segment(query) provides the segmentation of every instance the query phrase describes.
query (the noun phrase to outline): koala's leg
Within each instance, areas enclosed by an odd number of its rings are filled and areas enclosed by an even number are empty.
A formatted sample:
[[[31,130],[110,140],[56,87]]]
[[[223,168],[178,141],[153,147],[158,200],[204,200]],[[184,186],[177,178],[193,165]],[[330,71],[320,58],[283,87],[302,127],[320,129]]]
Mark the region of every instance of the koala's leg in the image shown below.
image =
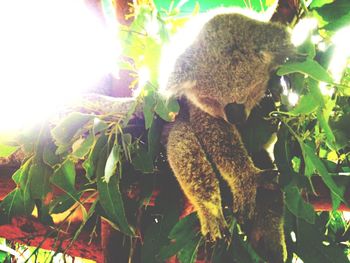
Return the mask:
[[[259,254],[265,258],[270,263],[280,263],[285,261],[287,257],[287,252],[285,242],[283,223],[283,193],[279,190],[272,190],[259,188],[257,194],[257,216],[251,223],[247,233],[252,244]]]
[[[240,136],[236,127],[220,119],[214,118],[208,115],[201,114],[193,123],[200,123],[200,125],[194,127],[198,137],[206,152],[210,157],[212,162],[214,163],[222,176],[227,182],[234,196],[234,211],[238,213],[240,219],[248,219],[253,217],[255,213],[256,194],[259,176],[262,171],[255,167],[243,144]]]
[[[201,226],[201,231],[204,236],[208,235],[212,241],[219,238],[223,238],[227,228],[222,210],[219,183],[212,166],[208,160],[206,154],[189,124],[184,122],[175,123],[169,134],[167,146],[167,153],[169,162],[172,169],[185,194],[194,206],[197,211]]]

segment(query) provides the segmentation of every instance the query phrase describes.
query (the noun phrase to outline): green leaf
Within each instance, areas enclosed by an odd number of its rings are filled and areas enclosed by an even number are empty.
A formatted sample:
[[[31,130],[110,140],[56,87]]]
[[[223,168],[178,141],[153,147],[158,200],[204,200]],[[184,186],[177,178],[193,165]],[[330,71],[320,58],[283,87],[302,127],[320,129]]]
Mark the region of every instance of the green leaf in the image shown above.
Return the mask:
[[[174,239],[178,238],[182,238],[187,235],[195,229],[198,229],[199,225],[199,221],[198,218],[197,213],[191,213],[191,214],[187,216],[182,219],[174,226],[169,234],[169,238]]]
[[[151,155],[144,147],[140,146],[137,150],[132,160],[132,164],[135,169],[144,173],[152,173],[154,170],[153,159]]]
[[[11,262],[11,254],[8,253],[0,250],[0,262],[5,262],[3,263],[10,262]]]
[[[29,159],[12,175],[12,178],[13,180],[19,187],[20,188],[24,190],[28,184],[28,174],[29,168],[31,164],[31,159]]]
[[[350,21],[350,15],[349,13],[346,15],[342,16],[338,19],[331,22],[324,26],[323,29],[325,29],[331,31],[336,31],[340,29],[349,25]]]
[[[104,180],[107,182],[105,183],[109,183],[111,177],[116,173],[118,163],[120,166],[121,158],[121,149],[119,145],[118,144],[114,144],[106,162]]]
[[[0,142],[0,158],[4,158],[8,157],[16,151],[19,147],[17,146],[12,146],[4,144],[1,144]]]
[[[131,151],[130,151],[132,143],[132,135],[129,133],[125,133],[121,135],[121,138],[123,150],[126,160],[131,161]]]
[[[99,197],[100,203],[107,215],[109,220],[118,226],[123,233],[127,235],[134,236],[134,231],[129,225],[126,218],[123,200],[122,197],[119,186],[119,176],[112,176],[109,181],[109,183],[106,183],[103,178],[107,159],[107,148],[106,144],[100,153],[97,165],[96,173],[97,177],[97,188],[99,193]]]
[[[309,223],[313,224],[315,221],[315,213],[312,205],[304,201],[298,188],[298,187],[291,184],[291,185],[285,188],[285,202],[288,209],[296,216],[303,219]]]
[[[55,170],[50,180],[51,183],[55,185],[61,189],[66,193],[70,194],[72,196],[76,196],[75,181],[76,176],[75,167],[74,163],[70,160],[66,160],[59,168]]]
[[[170,232],[169,237],[173,241],[169,245],[162,247],[159,254],[159,257],[164,260],[170,257],[186,247],[192,243],[197,241],[199,236],[199,227],[198,229],[199,224],[197,214],[193,213],[179,221]]]
[[[326,4],[319,8],[315,8],[315,9],[320,16],[327,21],[330,22],[334,21],[341,17],[349,14],[350,10],[350,2],[347,0],[337,0],[331,3],[327,4]]]
[[[319,103],[315,100],[314,95],[310,93],[307,94],[302,96],[301,97],[297,105],[290,111],[288,111],[292,114],[309,114],[313,112],[319,107]]]
[[[154,159],[158,153],[160,148],[160,144],[162,128],[163,128],[162,121],[158,118],[154,120],[148,132],[148,152],[153,162]]]
[[[187,244],[186,247],[185,247],[179,251],[177,257],[181,263],[194,263],[196,259],[199,246],[201,243],[201,238],[202,237],[198,236],[197,237]]]
[[[93,125],[93,134],[96,135],[101,132],[106,130],[109,127],[107,123],[98,118],[94,118]]]
[[[71,195],[73,194],[64,194],[54,198],[50,203],[49,206],[49,213],[52,214],[62,213],[66,211],[78,202],[82,194],[78,194],[74,196]]]
[[[1,215],[3,211],[7,215],[3,218],[11,219],[10,218],[15,215],[30,215],[34,207],[34,203],[30,195],[30,187],[29,170],[31,163],[31,159],[30,159],[22,165],[13,175],[12,178],[17,184],[17,188],[4,198],[3,202],[0,205],[0,222],[1,220]]]
[[[72,147],[72,155],[77,158],[80,159],[82,159],[88,154],[92,147],[94,142],[94,134],[90,133],[86,138],[82,137],[76,141],[74,143]]]
[[[329,120],[329,123],[334,134],[336,138],[337,148],[340,149],[350,145],[350,124],[349,126],[350,120],[350,112],[348,113],[343,115]]]
[[[322,129],[326,136],[326,141],[327,145],[333,150],[336,150],[336,145],[335,147],[336,140],[335,142],[335,137],[331,129],[325,116],[325,112],[324,110],[321,110],[317,111],[317,118]]]
[[[43,155],[43,161],[44,163],[52,168],[60,163],[61,159],[60,160],[60,156],[55,153],[57,148],[54,144],[50,143],[44,146]]]
[[[310,5],[309,7],[312,9],[315,8],[320,7],[326,4],[333,2],[333,0],[313,0]]]
[[[295,253],[305,262],[312,263],[344,263],[348,262],[348,259],[343,248],[337,244],[331,243],[327,245],[324,244],[325,237],[324,234],[325,230],[324,223],[321,222],[319,216],[316,220],[315,224],[310,224],[301,219],[296,219],[296,228],[295,232],[297,241],[296,244],[296,249]]]
[[[160,177],[157,183],[160,183],[160,189],[162,189],[171,185],[166,191],[161,191],[156,200],[155,206],[147,208],[146,212],[151,219],[153,219],[144,229],[144,243],[141,250],[141,262],[151,262],[158,263],[165,262],[160,260],[159,255],[160,248],[168,245],[169,243],[168,235],[171,230],[178,221],[182,207],[180,200],[182,195],[176,185],[176,181],[172,177],[165,175]],[[154,220],[155,214],[158,220]]]
[[[63,145],[63,146],[71,144],[71,142],[74,137],[79,135],[79,133],[83,132],[83,128],[85,124],[94,119],[94,115],[85,114],[76,112],[72,112],[61,121],[56,127],[52,129],[51,134],[57,145]]]
[[[278,69],[277,74],[280,76],[296,72],[305,74],[316,80],[328,83],[333,83],[333,79],[332,78],[326,70],[317,62],[313,60],[309,59],[308,59],[303,62],[293,63],[287,63],[283,65]]]
[[[87,158],[83,163],[83,165],[82,165],[86,172],[86,175],[88,179],[92,179],[95,175],[97,162],[99,157],[100,153],[107,142],[107,137],[103,134],[101,134],[101,135],[96,138],[98,139],[95,138],[94,144],[90,153]]]
[[[49,181],[52,174],[52,169],[50,168],[42,162],[38,161],[36,161],[31,165],[29,170],[30,186],[30,192],[32,199],[37,199],[41,200],[45,199],[46,195],[50,192],[52,191]]]
[[[316,50],[315,45],[312,41],[311,36],[312,31],[311,33],[310,31],[309,36],[299,47],[298,45],[298,53],[303,54],[307,54],[307,57],[310,59],[314,59],[316,55]]]
[[[236,227],[233,233],[233,240],[229,249],[231,255],[232,261],[243,263],[253,263],[263,262],[263,261],[248,242],[244,238],[244,237],[237,232],[237,227]]]
[[[27,196],[21,189],[17,188],[16,188],[5,197],[0,204],[0,223],[9,223],[12,217],[15,216],[21,215],[25,215],[29,216],[33,210],[34,208],[34,201]]]
[[[159,97],[157,101],[157,103],[155,107],[155,111],[160,117],[166,121],[171,122],[175,120],[175,117],[179,111],[180,107],[176,99],[172,98],[171,98],[168,100],[165,99],[161,97]]]
[[[277,137],[278,138],[274,148],[274,152],[275,160],[277,167],[281,174],[280,183],[283,185],[287,185],[292,179],[294,177],[297,175],[293,169],[291,161],[292,160],[294,155],[295,155],[292,148],[293,142],[293,140],[286,126],[282,125],[278,132]]]
[[[327,169],[323,163],[315,153],[315,149],[314,149],[309,145],[305,143],[300,143],[305,161],[306,159],[310,161],[317,171],[321,176],[324,182],[334,195],[334,196],[343,201],[344,201],[343,194],[344,196],[344,190],[337,186],[337,185],[333,179],[332,175],[328,173]]]
[[[146,97],[145,95],[144,101],[143,112],[145,120],[145,129],[149,129],[151,126],[153,122],[154,118],[154,108],[156,104],[156,100],[154,96],[154,92],[149,92],[149,93]]]
[[[313,79],[308,79],[307,81],[307,85],[314,99],[318,104],[321,107],[325,107],[325,101],[324,97],[321,92],[319,85],[319,83]]]

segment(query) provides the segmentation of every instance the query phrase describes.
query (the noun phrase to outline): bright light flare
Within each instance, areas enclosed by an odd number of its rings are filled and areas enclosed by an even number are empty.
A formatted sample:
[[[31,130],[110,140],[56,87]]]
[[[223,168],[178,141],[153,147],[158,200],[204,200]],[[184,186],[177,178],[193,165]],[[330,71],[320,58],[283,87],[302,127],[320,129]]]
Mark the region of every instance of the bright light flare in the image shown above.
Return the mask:
[[[291,231],[290,235],[293,242],[295,243],[297,241],[295,232],[293,231]]]
[[[305,262],[294,254],[293,256],[292,263],[303,263]]]
[[[283,75],[280,79],[280,84],[282,88],[282,96],[283,94],[286,98],[287,97],[289,105],[293,107],[297,104],[299,100],[299,96],[297,93],[290,89],[290,85],[287,81]]]
[[[348,222],[350,222],[350,212],[346,211],[344,211],[343,214],[344,220]]]
[[[320,82],[319,87],[322,94],[326,96],[332,97],[335,91],[334,87],[329,87],[327,83],[323,82]]]
[[[350,26],[347,26],[337,31],[336,34],[332,37],[332,41],[335,45],[335,49],[330,62],[329,69],[333,76],[337,83],[340,81],[344,70],[347,65],[347,60],[350,55],[350,49],[349,51],[350,42],[349,38],[350,30]]]
[[[20,1],[0,1],[0,93],[1,97],[0,106],[1,117],[0,124],[0,132],[13,132],[19,129],[39,122],[53,114],[63,105],[83,92],[95,86],[104,76],[115,70],[116,58],[119,54],[115,37],[103,26],[102,21],[91,12],[83,1],[75,1],[63,0],[59,1],[47,0]]]
[[[306,18],[301,20],[300,20],[296,26],[293,29],[291,37],[291,40],[294,45],[297,46],[301,45],[307,38],[310,34],[311,31],[317,28],[317,20],[313,18]]]
[[[294,107],[298,102],[299,100],[299,95],[296,93],[292,91],[290,91],[288,95],[288,101],[290,105]]]

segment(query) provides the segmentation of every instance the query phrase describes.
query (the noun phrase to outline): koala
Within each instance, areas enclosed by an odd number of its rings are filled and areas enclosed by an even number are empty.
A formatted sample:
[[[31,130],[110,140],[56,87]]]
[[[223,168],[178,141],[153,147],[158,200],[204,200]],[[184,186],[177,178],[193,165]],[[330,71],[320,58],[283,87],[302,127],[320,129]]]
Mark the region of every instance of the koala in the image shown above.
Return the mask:
[[[179,99],[180,111],[169,132],[167,140],[167,153],[169,164],[185,194],[196,209],[200,221],[202,234],[212,240],[224,238],[227,231],[227,225],[223,213],[219,183],[219,177],[227,182],[233,196],[233,209],[240,223],[252,222],[252,226],[247,234],[254,248],[270,262],[283,262],[286,257],[282,219],[283,215],[283,197],[280,191],[274,199],[265,192],[258,194],[259,186],[266,176],[266,172],[256,167],[244,146],[237,125],[243,122],[254,106],[258,104],[265,94],[271,73],[286,60],[287,56],[294,51],[288,32],[285,27],[276,23],[259,21],[238,12],[216,14],[203,25],[194,41],[179,55],[167,79],[166,90],[171,96]]]

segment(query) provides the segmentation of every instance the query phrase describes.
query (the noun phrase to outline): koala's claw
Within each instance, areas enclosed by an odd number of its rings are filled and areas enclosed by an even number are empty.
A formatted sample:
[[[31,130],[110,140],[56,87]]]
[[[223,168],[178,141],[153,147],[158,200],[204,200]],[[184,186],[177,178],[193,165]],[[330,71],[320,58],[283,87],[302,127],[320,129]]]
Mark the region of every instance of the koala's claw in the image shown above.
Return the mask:
[[[230,237],[230,233],[227,226],[226,222],[224,218],[220,218],[209,216],[207,216],[204,222],[201,223],[202,227],[202,233],[207,241],[214,242],[218,240],[223,239],[225,240]]]

